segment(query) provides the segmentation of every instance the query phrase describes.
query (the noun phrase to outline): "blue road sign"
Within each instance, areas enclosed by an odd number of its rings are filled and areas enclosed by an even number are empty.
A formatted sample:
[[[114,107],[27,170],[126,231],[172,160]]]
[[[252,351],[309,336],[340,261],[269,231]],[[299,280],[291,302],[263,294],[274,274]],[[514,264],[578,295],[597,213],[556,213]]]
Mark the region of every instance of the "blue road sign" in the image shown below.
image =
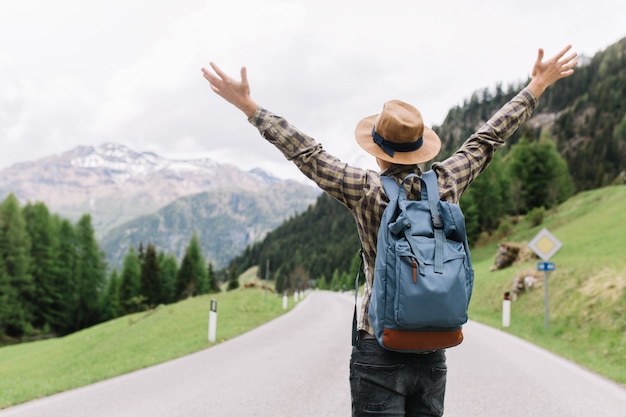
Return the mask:
[[[537,265],[537,270],[540,271],[554,271],[555,269],[555,263],[553,262],[538,262]]]

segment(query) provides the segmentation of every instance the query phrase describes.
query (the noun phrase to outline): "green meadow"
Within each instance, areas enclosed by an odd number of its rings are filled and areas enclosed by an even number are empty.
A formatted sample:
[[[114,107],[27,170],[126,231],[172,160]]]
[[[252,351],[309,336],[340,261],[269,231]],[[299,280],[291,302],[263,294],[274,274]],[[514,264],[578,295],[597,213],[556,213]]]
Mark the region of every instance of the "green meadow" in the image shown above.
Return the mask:
[[[211,299],[217,300],[218,317],[216,343],[230,339],[277,317],[293,307],[294,302],[291,298],[285,311],[282,306],[282,298],[257,287],[253,289],[244,289],[192,298],[171,305],[161,306],[153,310],[122,317],[61,338],[8,346],[0,348],[0,409],[30,400],[82,386],[166,361],[210,347],[208,339],[208,322]],[[251,282],[251,278],[242,276],[242,281]],[[249,271],[247,275],[254,276],[254,271]]]
[[[470,318],[519,336],[622,384],[626,384],[626,229],[626,186],[615,186],[579,194],[559,207],[547,213],[542,224],[533,227],[523,219],[513,226],[510,234],[500,240],[484,244],[472,251],[476,277],[470,312]],[[233,338],[284,313],[282,299],[259,287],[254,278],[255,271],[248,271],[241,279],[241,283],[255,283],[254,287],[194,298],[110,321],[64,337],[0,348],[0,409],[5,407],[88,384],[179,357],[212,346],[208,341],[208,315],[211,298],[218,301],[218,322],[217,343]],[[512,303],[511,326],[502,329],[501,318],[503,293],[511,290],[513,278],[519,273],[536,270],[536,259],[498,271],[491,272],[499,242],[527,244],[544,226],[562,242],[563,246],[550,261],[556,263],[556,270],[549,273],[549,327],[544,327],[544,292],[541,284],[522,294]],[[293,306],[293,299],[289,299],[289,309]]]
[[[519,336],[622,384],[626,384],[626,254],[626,186],[622,185],[581,193],[547,214],[543,223],[533,228],[523,220],[513,228],[514,233],[502,241],[527,244],[544,226],[563,243],[562,248],[549,260],[555,263],[556,269],[548,274],[548,328],[544,323],[544,288],[542,283],[528,291],[522,293],[511,305],[511,326],[502,329],[502,299],[505,291],[511,291],[513,279],[516,275],[536,271],[537,259],[494,272],[489,271],[494,262],[498,242],[480,247],[472,252],[476,274],[475,286],[470,309],[470,318]],[[540,272],[542,279],[546,273]]]

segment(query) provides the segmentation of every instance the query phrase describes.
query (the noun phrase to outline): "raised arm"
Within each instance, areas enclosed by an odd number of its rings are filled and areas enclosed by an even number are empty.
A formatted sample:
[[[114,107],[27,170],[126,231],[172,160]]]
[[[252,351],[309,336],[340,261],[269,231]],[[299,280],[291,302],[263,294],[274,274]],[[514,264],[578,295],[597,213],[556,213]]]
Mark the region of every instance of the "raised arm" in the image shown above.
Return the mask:
[[[201,70],[205,79],[210,83],[210,87],[214,92],[239,109],[249,118],[253,115],[258,105],[252,99],[250,95],[250,89],[247,77],[247,71],[245,67],[241,67],[241,80],[238,81],[230,77],[225,73],[216,65],[212,62],[209,62],[213,72],[205,68]]]
[[[577,54],[573,52],[566,56],[572,45],[568,45],[556,55],[547,61],[543,61],[544,53],[543,49],[539,48],[537,59],[533,67],[531,75],[532,79],[528,87],[538,99],[546,89],[560,79],[567,77],[573,74],[573,69],[578,63],[577,59]]]

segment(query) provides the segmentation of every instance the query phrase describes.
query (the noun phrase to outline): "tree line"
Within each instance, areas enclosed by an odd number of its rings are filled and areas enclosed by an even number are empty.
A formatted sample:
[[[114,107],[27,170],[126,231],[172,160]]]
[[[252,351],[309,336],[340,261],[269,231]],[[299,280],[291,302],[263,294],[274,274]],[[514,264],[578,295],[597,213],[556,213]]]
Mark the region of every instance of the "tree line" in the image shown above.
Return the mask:
[[[626,143],[626,37],[590,58],[581,57],[581,62],[573,75],[550,87],[542,96],[534,115],[545,116],[542,122],[538,122],[531,127],[529,122],[508,140],[509,145],[516,144],[523,136],[532,140],[540,140],[544,132],[549,131],[558,152],[565,160],[576,192],[593,189],[625,181]],[[475,92],[463,104],[450,110],[442,125],[432,127],[442,139],[442,156],[453,153],[471,133],[527,84],[528,81],[510,85],[505,89],[500,82],[493,89],[487,88]],[[500,153],[509,152],[505,147]]]
[[[269,278],[273,280],[276,292],[280,293],[303,289],[315,286],[326,288],[330,287],[334,277],[333,287],[339,289],[344,285],[346,274],[350,274],[352,263],[359,250],[359,242],[355,222],[345,208],[326,194],[321,194],[313,205],[304,212],[289,219],[280,226],[269,233],[262,241],[249,245],[242,254],[231,261],[229,268],[242,272],[253,266],[258,266],[259,279]]]
[[[193,235],[179,266],[176,255],[159,251],[151,244],[137,248],[131,247],[125,257],[121,270],[108,271],[104,253],[100,249],[88,214],[83,215],[76,224],[55,214],[51,214],[44,202],[28,203],[22,207],[14,195],[10,194],[0,204],[0,341],[15,340],[39,336],[64,335],[116,317],[170,303],[192,296],[220,291],[219,282],[211,264],[204,259],[197,236]],[[237,283],[229,283],[229,289],[236,288]]]

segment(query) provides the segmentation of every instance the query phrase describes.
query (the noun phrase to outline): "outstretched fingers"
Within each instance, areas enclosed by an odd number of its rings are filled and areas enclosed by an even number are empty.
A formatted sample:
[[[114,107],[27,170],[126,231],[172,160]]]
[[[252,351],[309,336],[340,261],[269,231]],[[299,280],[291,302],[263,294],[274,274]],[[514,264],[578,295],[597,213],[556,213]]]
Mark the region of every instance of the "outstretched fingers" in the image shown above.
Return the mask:
[[[241,80],[237,81],[229,76],[217,66],[214,62],[210,62],[209,64],[213,72],[205,68],[202,68],[203,77],[208,80],[214,91],[224,90],[225,88],[238,89],[242,87],[247,88],[248,84],[247,73],[246,67],[242,67],[240,72]]]
[[[572,69],[577,63],[576,57],[579,55],[575,52],[570,53],[569,55],[565,57],[568,51],[572,48],[571,45],[568,45],[560,51],[553,59],[560,66],[562,70],[566,71]]]
[[[218,82],[219,84],[220,79],[213,74],[212,72],[207,69],[203,67],[201,70],[203,74],[203,76],[210,84],[211,88],[215,90],[217,87]]]
[[[556,81],[574,74],[574,67],[578,64],[577,53],[571,51],[571,45],[567,45],[558,53],[549,59],[544,60],[544,50],[540,48],[537,55],[537,59],[532,70],[532,79],[529,86],[537,98],[544,92],[546,88],[555,83]]]
[[[576,66],[578,62],[577,58],[578,54],[574,52],[569,55],[565,58],[559,61],[560,62],[562,67],[565,68],[572,68]]]
[[[216,74],[223,80],[225,80],[229,78],[227,74],[220,69],[214,62],[210,62],[209,64],[215,73]]]
[[[212,90],[219,95],[225,98],[223,93],[230,84],[231,86],[234,80],[233,80],[213,62],[208,63],[213,71],[206,68],[202,68],[202,72],[204,77],[209,83]]]
[[[563,78],[568,76],[573,73],[573,68],[578,64],[577,57],[578,55],[575,51],[566,56],[566,54],[570,51],[572,47],[571,45],[568,45],[553,57],[550,60],[546,61],[546,65],[553,68],[553,71],[555,71],[558,78]],[[543,56],[541,48],[538,57],[538,62],[540,62],[540,58]]]
[[[556,61],[559,61],[572,47],[571,45],[567,45],[558,53],[557,53],[553,59]]]
[[[218,67],[214,62],[210,62],[210,69],[204,68],[201,69],[203,76],[209,83],[212,91],[241,110],[249,117],[253,114],[256,109],[256,103],[251,99],[246,67],[242,67],[240,72],[241,78],[240,80],[233,79]]]

